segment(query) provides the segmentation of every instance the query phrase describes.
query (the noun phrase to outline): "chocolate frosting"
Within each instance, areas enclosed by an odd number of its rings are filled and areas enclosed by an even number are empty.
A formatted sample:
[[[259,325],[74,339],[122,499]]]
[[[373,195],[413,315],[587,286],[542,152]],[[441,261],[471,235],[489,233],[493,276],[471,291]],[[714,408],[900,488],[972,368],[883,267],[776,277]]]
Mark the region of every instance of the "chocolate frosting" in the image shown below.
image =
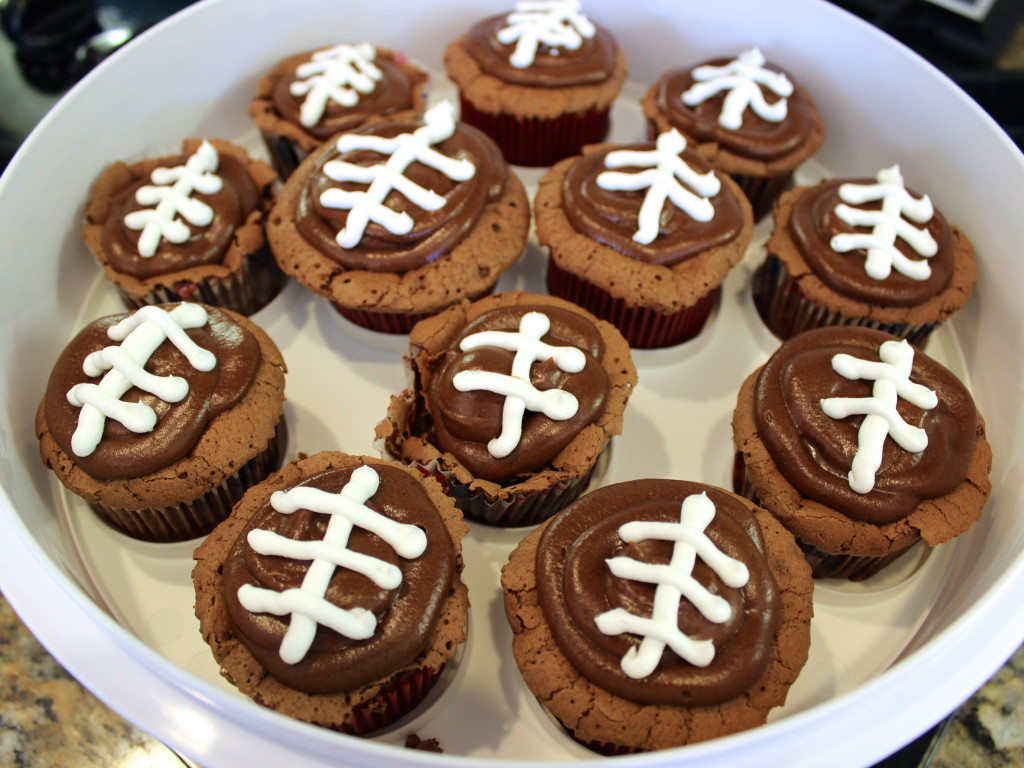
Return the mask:
[[[871,233],[871,227],[849,225],[835,214],[835,208],[844,202],[838,197],[838,188],[845,183],[872,185],[878,183],[873,179],[835,179],[807,189],[794,202],[789,221],[789,231],[800,253],[814,274],[831,289],[845,296],[871,304],[886,306],[913,306],[923,303],[942,292],[950,282],[954,269],[954,249],[949,227],[944,217],[936,210],[926,225],[913,224],[928,229],[938,246],[937,254],[927,260],[932,272],[928,280],[914,280],[894,270],[883,281],[872,278],[865,271],[866,250],[860,248],[842,254],[832,249],[830,239],[840,233]],[[919,261],[924,259],[900,238],[896,238],[894,246],[910,260]],[[879,210],[882,204],[877,202],[853,206],[863,210]],[[921,196],[910,192],[916,198]]]
[[[772,657],[772,644],[780,610],[778,590],[765,558],[763,534],[748,506],[731,494],[709,485],[677,480],[643,480],[606,486],[585,496],[557,516],[547,526],[538,545],[536,567],[539,600],[548,626],[565,658],[592,683],[621,698],[643,704],[682,706],[712,706],[744,694],[761,676]],[[711,639],[715,647],[714,659],[706,668],[693,665],[666,648],[656,670],[646,678],[634,679],[621,672],[620,659],[641,640],[633,634],[605,635],[598,628],[594,617],[617,606],[642,617],[651,616],[655,586],[613,576],[605,560],[622,554],[650,563],[667,563],[671,557],[672,543],[661,541],[622,542],[617,529],[631,520],[679,522],[681,505],[689,495],[706,493],[717,510],[705,532],[722,552],[745,563],[751,577],[743,588],[727,587],[711,569],[698,558],[692,576],[710,591],[724,598],[730,605],[731,617],[721,625],[707,621],[687,599],[680,600],[679,629],[694,639]]]
[[[606,170],[604,161],[609,152],[621,150],[636,151],[651,151],[656,147],[653,143],[610,147],[581,156],[568,169],[562,187],[563,211],[575,230],[632,258],[651,264],[671,266],[734,240],[742,230],[744,222],[743,210],[740,203],[724,182],[721,191],[710,199],[715,215],[709,222],[697,221],[666,199],[662,209],[659,234],[650,244],[639,243],[632,239],[638,228],[638,215],[648,190],[616,191],[602,189],[597,183],[597,176]],[[683,160],[697,172],[703,174],[713,170],[712,164],[688,147],[682,154]],[[614,170],[629,173],[645,170],[637,167],[623,166]]]
[[[604,353],[603,341],[596,327],[581,315],[559,307],[523,305],[492,310],[471,321],[453,342],[439,366],[427,396],[427,407],[434,421],[434,442],[443,450],[452,454],[476,477],[499,483],[508,483],[518,476],[540,471],[583,429],[594,422],[603,411],[609,391],[608,377],[601,363]],[[522,436],[517,448],[504,458],[493,458],[486,444],[500,434],[505,397],[483,390],[460,392],[453,384],[453,377],[462,370],[480,370],[509,374],[515,352],[486,345],[466,352],[460,350],[459,343],[469,335],[483,331],[518,331],[521,317],[528,312],[539,312],[548,316],[552,326],[541,340],[555,346],[571,346],[581,349],[587,356],[587,364],[579,373],[565,373],[550,360],[535,363],[531,369],[531,381],[538,390],[562,389],[574,395],[579,405],[576,415],[564,421],[553,420],[540,413],[528,411],[524,415]]]
[[[113,196],[102,234],[103,249],[109,266],[118,272],[142,279],[177,272],[191,267],[219,263],[231,245],[236,230],[261,203],[260,193],[250,176],[244,163],[221,150],[216,174],[223,180],[221,191],[211,195],[193,191],[191,197],[213,207],[214,219],[209,226],[193,226],[180,216],[180,221],[190,228],[190,236],[184,243],[176,244],[162,238],[154,256],[142,257],[137,246],[142,231],[128,228],[124,221],[126,215],[139,210],[152,210],[150,206],[140,206],[135,199],[136,191],[143,186],[152,185],[149,172],[139,176],[138,166],[131,168],[137,180]],[[145,167],[176,167],[186,164],[188,155],[179,155],[148,162]]]
[[[595,36],[583,39],[580,47],[574,50],[564,47],[553,48],[539,43],[534,63],[528,67],[518,68],[508,62],[516,47],[515,43],[505,44],[498,41],[497,32],[507,25],[507,13],[485,19],[472,27],[463,39],[464,48],[478,63],[482,71],[504,82],[531,87],[553,88],[600,84],[612,76],[618,47],[609,31],[595,24]]]
[[[495,144],[477,129],[460,122],[452,137],[433,147],[449,157],[470,159],[475,165],[475,174],[466,181],[453,181],[438,171],[418,162],[412,163],[403,174],[417,184],[446,198],[445,204],[436,211],[423,210],[393,189],[383,203],[393,211],[409,213],[414,223],[409,233],[394,234],[375,222],[370,222],[360,243],[352,248],[343,248],[336,241],[337,233],[345,227],[349,211],[324,207],[319,200],[323,191],[332,187],[350,191],[365,191],[367,185],[330,180],[322,170],[327,162],[339,160],[362,166],[376,165],[387,159],[379,153],[367,149],[339,153],[334,142],[319,154],[296,204],[296,225],[303,238],[344,268],[393,273],[407,272],[441,258],[456,246],[473,227],[487,204],[500,197],[507,178],[508,168]],[[389,138],[414,131],[421,124],[409,122],[373,123],[352,132]]]
[[[682,100],[682,94],[694,84],[693,68],[677,68],[666,73],[658,82],[657,100],[666,119],[683,134],[702,143],[712,142],[737,155],[767,162],[789,154],[799,148],[811,132],[813,116],[810,97],[785,71],[769,63],[764,68],[785,74],[793,84],[793,94],[788,97],[787,117],[778,123],[765,120],[748,108],[744,112],[740,129],[730,129],[719,125],[718,120],[727,92],[720,93],[693,107],[687,106]],[[778,101],[780,97],[762,84],[760,88],[769,105]],[[721,66],[729,63],[729,59],[723,58],[705,62],[710,65]]]
[[[76,456],[71,446],[72,436],[77,428],[81,409],[68,402],[67,392],[78,383],[98,383],[102,377],[89,377],[83,370],[83,362],[90,353],[118,343],[108,337],[107,330],[129,314],[120,314],[101,318],[83,329],[67,346],[57,361],[49,379],[44,398],[44,413],[48,429],[57,444],[84,471],[97,480],[128,479],[149,475],[171,465],[188,454],[203,434],[209,422],[238,403],[246,394],[260,365],[260,349],[257,340],[220,310],[206,306],[209,322],[203,327],[186,331],[196,344],[216,354],[217,364],[210,372],[197,371],[173,344],[164,340],[145,365],[145,371],[158,376],[181,376],[189,382],[188,395],[179,403],[168,403],[138,388],[130,388],[121,399],[125,402],[143,402],[152,407],[158,416],[153,431],[139,434],[130,431],[113,418],[106,418],[102,440],[89,456]],[[178,305],[160,305],[169,311]]]
[[[381,71],[382,77],[372,92],[360,94],[358,102],[352,106],[345,106],[333,100],[328,101],[321,119],[313,126],[302,126],[305,131],[322,141],[340,132],[350,130],[362,124],[368,115],[387,115],[395,111],[413,108],[412,87],[409,78],[393,54],[379,50],[373,64]],[[299,80],[294,70],[288,76],[282,77],[277,81],[271,95],[272,104],[279,116],[297,125],[301,125],[300,114],[305,97],[292,95],[290,85]],[[306,60],[311,60],[312,51]]]
[[[324,626],[318,626],[313,644],[302,660],[292,665],[282,661],[278,652],[289,623],[288,617],[247,611],[237,600],[238,589],[244,584],[281,591],[301,586],[310,562],[257,554],[247,543],[248,532],[258,527],[297,540],[322,540],[330,517],[304,508],[289,515],[279,514],[268,502],[256,512],[230,550],[223,567],[224,600],[238,638],[273,677],[289,687],[312,694],[330,694],[350,690],[387,677],[411,662],[426,648],[456,573],[456,560],[453,542],[438,512],[417,480],[398,468],[373,463],[381,484],[365,506],[398,522],[418,526],[426,532],[427,548],[421,556],[408,560],[398,556],[385,541],[355,525],[347,543],[348,549],[384,560],[402,570],[401,584],[395,589],[382,589],[360,573],[341,567],[335,569],[326,594],[327,601],[344,608],[365,608],[379,620],[374,635],[366,640],[352,640]],[[329,469],[298,484],[336,493],[341,491],[357,466]]]
[[[864,495],[851,490],[847,477],[858,446],[858,432],[863,416],[834,419],[824,414],[819,401],[831,397],[871,397],[873,384],[870,380],[849,380],[832,370],[832,357],[840,352],[877,363],[881,344],[897,337],[871,329],[852,327],[830,327],[805,332],[784,343],[763,367],[756,380],[754,409],[758,431],[779,471],[803,496],[832,508],[852,519],[875,524],[890,524],[907,516],[924,500],[940,497],[963,482],[972,453],[977,427],[977,410],[970,394],[954,374],[916,349],[910,379],[936,392],[939,405],[927,411],[898,398],[896,410],[907,423],[925,430],[929,439],[925,451],[911,454],[887,436],[873,489]]]

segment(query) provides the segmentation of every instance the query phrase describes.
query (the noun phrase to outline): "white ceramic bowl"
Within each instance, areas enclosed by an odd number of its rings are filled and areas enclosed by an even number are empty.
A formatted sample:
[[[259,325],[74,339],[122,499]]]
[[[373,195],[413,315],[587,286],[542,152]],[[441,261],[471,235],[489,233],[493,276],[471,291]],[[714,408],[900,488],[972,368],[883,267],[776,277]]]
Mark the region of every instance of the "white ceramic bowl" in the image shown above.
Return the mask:
[[[149,31],[90,74],[47,115],[0,179],[0,220],[5,278],[0,285],[0,399],[5,406],[0,424],[0,587],[30,628],[74,675],[121,714],[204,766],[272,766],[605,763],[573,744],[547,720],[520,682],[512,664],[497,589],[497,569],[520,533],[473,527],[466,553],[473,604],[470,641],[457,670],[423,713],[373,741],[350,738],[298,723],[258,707],[219,679],[191,615],[190,544],[160,547],[131,542],[103,527],[40,466],[31,421],[53,359],[82,323],[120,307],[79,239],[78,225],[89,184],[107,162],[159,152],[192,135],[229,137],[259,147],[245,110],[258,76],[286,54],[335,42],[367,40],[403,50],[438,74],[442,45],[477,19],[506,9],[479,0],[354,2],[315,0],[204,0]],[[913,573],[859,590],[824,584],[817,589],[811,658],[787,703],[765,727],[714,742],[619,760],[624,766],[868,766],[903,745],[957,706],[990,676],[1024,638],[1024,517],[1021,513],[1022,323],[1024,163],[1018,150],[978,107],[925,62],[867,25],[819,0],[650,1],[641,5],[588,0],[589,15],[613,29],[631,59],[631,81],[614,113],[614,139],[637,140],[644,131],[634,97],[665,68],[758,46],[798,76],[816,97],[829,130],[823,150],[802,174],[868,174],[893,163],[971,236],[979,252],[981,275],[975,297],[928,349],[967,378],[990,428],[995,491],[983,519],[954,545],[943,546]],[[747,279],[760,256],[755,246],[729,279],[716,321],[699,339],[675,350],[637,353],[641,379],[605,480],[669,475],[727,486],[732,451],[729,421],[736,386],[776,345],[749,305]],[[402,341],[355,330],[294,284],[255,317],[279,342],[290,365],[288,413],[294,428],[290,454],[333,448],[371,454],[370,435],[390,393],[403,386]],[[543,256],[533,248],[500,286],[538,288]],[[440,738],[445,756],[395,748],[409,731]],[[452,94],[439,74],[434,100]]]

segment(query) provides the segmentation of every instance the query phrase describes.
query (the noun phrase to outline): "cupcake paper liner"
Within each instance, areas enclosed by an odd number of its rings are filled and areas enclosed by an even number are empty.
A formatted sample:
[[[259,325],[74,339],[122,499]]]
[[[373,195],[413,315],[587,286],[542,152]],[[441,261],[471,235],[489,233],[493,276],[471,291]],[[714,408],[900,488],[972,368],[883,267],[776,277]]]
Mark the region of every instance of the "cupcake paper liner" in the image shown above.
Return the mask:
[[[285,181],[305,158],[308,153],[299,146],[296,142],[281,136],[263,131],[261,134],[268,151],[268,155],[272,166],[278,174],[282,181]]]
[[[755,270],[752,282],[752,293],[755,306],[762,320],[771,332],[784,341],[806,330],[829,326],[849,325],[877,329],[907,340],[920,348],[924,347],[930,333],[942,323],[934,322],[921,324],[901,323],[885,323],[862,317],[848,317],[813,302],[804,296],[798,284],[778,257],[769,254],[763,264]]]
[[[796,540],[812,569],[812,577],[816,579],[833,578],[841,578],[853,582],[862,581],[882,571],[919,543],[920,539],[903,548],[883,556],[865,556],[834,554],[827,553],[796,537]],[[755,503],[760,503],[757,493],[747,473],[742,453],[737,452],[735,456],[732,477],[734,491]]]
[[[246,256],[239,271],[225,278],[209,277],[197,282],[185,280],[175,282],[170,285],[159,285],[151,292],[141,297],[118,289],[125,304],[132,311],[148,305],[186,301],[199,302],[227,309],[249,317],[267,304],[283,289],[286,279],[273,257],[268,246],[262,248]]]
[[[338,313],[351,322],[363,328],[383,333],[399,335],[409,333],[415,324],[421,320],[431,316],[437,312],[415,313],[385,312],[350,308],[332,300],[331,304]],[[491,294],[493,290],[493,286],[486,291],[468,300],[473,301]],[[436,311],[442,311],[443,307]]]
[[[281,466],[282,447],[286,442],[287,429],[282,417],[273,436],[264,450],[245,463],[231,476],[225,479],[221,484],[193,500],[162,508],[122,509],[96,504],[89,504],[94,512],[109,526],[134,539],[159,543],[178,542],[204,536],[229,515],[234,506],[249,487],[258,483]]]
[[[501,150],[507,162],[516,165],[535,167],[550,166],[562,159],[578,154],[584,145],[601,142],[606,138],[610,127],[610,109],[598,109],[580,113],[570,113],[551,119],[532,118],[524,119],[510,115],[489,113],[478,109],[465,98],[460,97],[461,111],[461,120],[480,129],[494,140]]]
[[[731,178],[738,184],[750,203],[753,211],[754,222],[758,222],[772,211],[775,202],[790,186],[794,175],[792,171],[772,176],[764,177],[740,174],[730,174]]]
[[[671,314],[663,314],[644,307],[633,307],[598,287],[558,267],[553,259],[548,259],[547,285],[549,292],[553,295],[573,302],[596,316],[613,324],[627,340],[632,348],[639,349],[661,348],[680,344],[697,336],[704,327],[719,299],[720,286],[711,290],[695,304]]]
[[[444,666],[439,669],[421,668],[400,676],[386,684],[376,697],[355,707],[352,713],[352,719],[339,728],[341,732],[359,736],[363,736],[392,724],[422,703],[440,676]]]

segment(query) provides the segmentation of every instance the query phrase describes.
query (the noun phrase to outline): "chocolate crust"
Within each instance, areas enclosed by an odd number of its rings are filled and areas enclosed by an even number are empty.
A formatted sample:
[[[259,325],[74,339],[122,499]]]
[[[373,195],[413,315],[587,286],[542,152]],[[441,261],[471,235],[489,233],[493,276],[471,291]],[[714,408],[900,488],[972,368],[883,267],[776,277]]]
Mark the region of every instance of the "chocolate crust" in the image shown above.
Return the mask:
[[[505,82],[483,70],[466,48],[461,37],[445,47],[443,62],[449,76],[456,84],[462,97],[484,112],[492,114],[505,114],[522,119],[552,119],[567,114],[576,114],[608,109],[620,93],[628,73],[628,63],[623,51],[617,48],[614,68],[609,78],[601,83],[550,88],[539,88]]]
[[[195,611],[203,638],[209,644],[225,678],[258,703],[292,717],[327,728],[342,730],[351,725],[355,708],[375,698],[389,682],[423,668],[439,671],[465,641],[469,603],[467,588],[457,575],[443,608],[430,644],[415,660],[382,679],[360,689],[337,694],[307,694],[287,687],[270,676],[232,631],[222,590],[221,563],[252,516],[267,502],[274,491],[288,488],[307,478],[333,468],[351,466],[355,463],[396,467],[418,480],[436,507],[455,546],[458,574],[462,569],[461,541],[468,529],[460,513],[436,481],[416,471],[384,460],[335,452],[323,452],[290,463],[247,492],[227,520],[221,523],[195,550],[192,577],[196,594]]]
[[[979,412],[976,440],[965,478],[954,490],[940,497],[922,501],[914,511],[905,518],[889,524],[879,525],[853,520],[834,509],[804,497],[785,479],[758,433],[754,411],[754,391],[760,368],[747,378],[740,389],[732,422],[736,450],[742,455],[748,476],[756,491],[761,504],[780,520],[797,538],[827,553],[872,557],[882,557],[905,548],[920,538],[933,547],[965,532],[979,519],[991,489],[989,475],[992,459],[991,448],[985,437],[985,424]]]
[[[275,257],[282,270],[310,290],[347,308],[379,312],[418,314],[435,312],[460,300],[485,294],[492,289],[502,273],[518,259],[525,247],[530,221],[530,209],[525,187],[510,169],[501,196],[485,205],[474,227],[451,251],[435,261],[404,273],[386,273],[363,270],[347,270],[306,241],[297,229],[293,212],[307,177],[318,161],[318,153],[307,157],[286,183],[267,221],[267,237]]]
[[[743,213],[743,227],[735,239],[721,246],[712,248],[672,266],[651,264],[632,258],[577,231],[564,213],[561,189],[567,173],[576,158],[568,158],[554,165],[539,181],[534,203],[534,215],[538,241],[549,248],[549,255],[558,267],[596,286],[633,307],[647,307],[663,314],[671,314],[692,306],[722,283],[730,270],[741,261],[751,240],[754,223],[750,204],[736,183],[726,175],[718,174],[722,184],[739,200]],[[609,145],[594,145],[584,149],[584,153],[601,151]]]
[[[774,209],[775,227],[766,245],[766,251],[780,260],[807,300],[846,317],[865,318],[884,324],[903,323],[918,325],[944,321],[963,308],[971,296],[978,274],[974,249],[969,239],[957,226],[950,224],[954,266],[949,283],[944,289],[929,299],[915,306],[884,306],[868,303],[842,295],[825,284],[814,272],[802,255],[790,232],[790,219],[794,204],[810,187],[797,187],[783,194],[777,202]]]
[[[273,106],[273,94],[280,79],[291,76],[297,66],[309,59],[315,49],[286,57],[259,78],[254,97],[248,108],[248,112],[255,125],[263,132],[284,138],[295,143],[306,153],[312,152],[322,145],[323,141],[314,136],[302,126],[281,116]],[[385,115],[369,112],[353,122],[352,129],[383,118],[402,121],[411,119],[422,113],[426,106],[426,91],[430,76],[425,71],[405,60],[395,52],[386,48],[376,47],[377,56],[394,61],[409,80],[411,105],[408,109],[389,112]]]
[[[779,587],[780,613],[771,661],[758,682],[746,693],[719,706],[689,707],[643,705],[621,699],[585,680],[559,650],[539,604],[535,570],[537,546],[546,524],[531,532],[510,555],[501,575],[506,617],[513,631],[512,654],[527,686],[540,702],[577,740],[645,750],[664,749],[708,740],[762,725],[771,709],[784,704],[788,690],[806,661],[810,642],[813,585],[810,569],[792,537],[769,513],[746,500],[742,500],[755,516],[765,537],[767,559]]]
[[[222,308],[218,310],[254,336],[259,344],[261,362],[248,391],[240,402],[211,421],[190,453],[162,470],[142,477],[124,480],[97,480],[79,468],[73,458],[60,449],[50,433],[41,404],[37,412],[35,428],[40,444],[40,453],[44,466],[52,470],[66,487],[89,503],[111,508],[129,510],[167,507],[194,500],[220,485],[248,461],[263,451],[274,437],[283,412],[286,365],[277,347],[266,332],[243,316]]]
[[[523,494],[545,491],[565,481],[586,476],[611,438],[621,432],[625,406],[637,381],[637,372],[632,360],[629,345],[613,326],[569,302],[551,296],[520,291],[512,291],[493,295],[475,302],[463,301],[439,314],[419,322],[410,333],[410,353],[406,360],[414,380],[412,390],[392,397],[387,417],[376,426],[376,438],[390,457],[428,467],[436,465],[453,476],[456,481],[484,494],[490,500],[511,499]],[[542,470],[517,483],[505,485],[477,478],[451,454],[441,451],[420,428],[426,410],[421,393],[429,390],[437,362],[468,322],[493,309],[518,305],[540,305],[558,307],[580,314],[590,320],[598,330],[605,344],[603,364],[609,379],[609,389],[605,409],[595,422],[585,428]]]
[[[218,152],[233,156],[242,163],[260,196],[260,203],[236,229],[230,245],[219,263],[196,266],[169,273],[140,279],[115,270],[108,262],[103,245],[103,230],[111,212],[111,198],[119,192],[149,174],[163,163],[165,158],[150,158],[134,163],[116,162],[107,167],[93,183],[85,210],[82,236],[87,246],[99,263],[106,279],[130,296],[143,298],[162,286],[171,286],[181,281],[197,283],[209,278],[225,279],[239,273],[245,265],[247,257],[265,247],[264,222],[281,185],[277,173],[263,161],[250,157],[245,149],[220,139],[207,139]],[[188,138],[182,142],[183,155],[193,154],[204,139]]]

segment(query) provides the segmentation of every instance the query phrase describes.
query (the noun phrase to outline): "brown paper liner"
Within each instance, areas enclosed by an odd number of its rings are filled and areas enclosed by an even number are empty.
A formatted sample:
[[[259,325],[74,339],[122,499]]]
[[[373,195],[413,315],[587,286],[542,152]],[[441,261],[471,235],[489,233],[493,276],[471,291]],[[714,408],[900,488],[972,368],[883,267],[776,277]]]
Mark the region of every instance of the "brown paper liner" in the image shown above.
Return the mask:
[[[853,582],[859,582],[875,575],[897,560],[922,540],[915,540],[905,547],[883,556],[862,556],[826,553],[796,536],[796,540],[812,569],[812,575],[814,579],[841,578]],[[743,454],[738,451],[735,455],[732,477],[734,492],[760,505],[759,498],[746,470]]]
[[[670,314],[663,314],[645,307],[633,307],[593,284],[559,267],[552,258],[548,262],[547,285],[549,293],[572,302],[614,325],[634,349],[663,348],[683,343],[697,336],[704,327],[719,299],[720,287],[716,286],[693,305]]]
[[[607,445],[588,472],[581,477],[563,481],[543,490],[524,492],[500,499],[490,499],[484,493],[456,480],[451,472],[440,468],[437,460],[425,465],[390,455],[385,449],[381,454],[386,458],[402,462],[438,480],[466,518],[486,525],[509,528],[534,526],[553,516],[570,504],[586,491],[592,481],[598,482],[606,469],[608,449]]]
[[[438,308],[435,312],[413,313],[384,312],[351,308],[332,300],[331,304],[338,313],[351,322],[361,327],[378,332],[390,334],[408,334],[416,323],[441,311],[447,307]],[[494,286],[478,295],[468,298],[471,302],[491,294]]]
[[[352,713],[352,719],[337,729],[342,732],[358,736],[363,736],[392,724],[422,703],[440,676],[444,666],[439,669],[421,668],[397,677],[382,688],[378,696],[355,707]]]
[[[850,317],[813,302],[804,295],[799,286],[782,261],[770,253],[763,264],[755,270],[752,282],[752,293],[755,306],[762,320],[771,332],[784,341],[804,331],[821,327],[847,325],[877,329],[907,340],[920,348],[924,348],[928,335],[942,323],[934,322],[921,324],[903,323],[885,323],[862,317]]]
[[[133,295],[119,288],[119,292],[126,306],[132,311],[148,305],[185,301],[198,302],[227,309],[249,317],[267,304],[283,289],[286,279],[272,255],[268,246],[263,247],[245,257],[239,271],[225,278],[209,277],[197,282],[189,280],[177,281],[169,285],[160,285],[144,296]]]
[[[266,146],[271,165],[278,174],[282,181],[285,181],[305,158],[308,153],[295,142],[284,137],[263,131],[261,135]]]
[[[235,474],[225,479],[220,485],[191,501],[162,508],[122,509],[96,504],[89,504],[94,512],[109,526],[134,539],[159,543],[178,542],[204,536],[229,515],[234,506],[248,488],[258,483],[281,466],[282,450],[287,441],[287,429],[283,416],[273,436],[264,450],[242,465]]]
[[[460,96],[461,120],[480,129],[496,142],[507,162],[516,165],[536,167],[552,165],[560,160],[580,153],[584,145],[601,142],[606,138],[610,127],[610,113],[608,108],[578,113],[569,113],[552,119],[530,118],[525,119],[506,114],[497,114],[481,111],[464,98]]]

